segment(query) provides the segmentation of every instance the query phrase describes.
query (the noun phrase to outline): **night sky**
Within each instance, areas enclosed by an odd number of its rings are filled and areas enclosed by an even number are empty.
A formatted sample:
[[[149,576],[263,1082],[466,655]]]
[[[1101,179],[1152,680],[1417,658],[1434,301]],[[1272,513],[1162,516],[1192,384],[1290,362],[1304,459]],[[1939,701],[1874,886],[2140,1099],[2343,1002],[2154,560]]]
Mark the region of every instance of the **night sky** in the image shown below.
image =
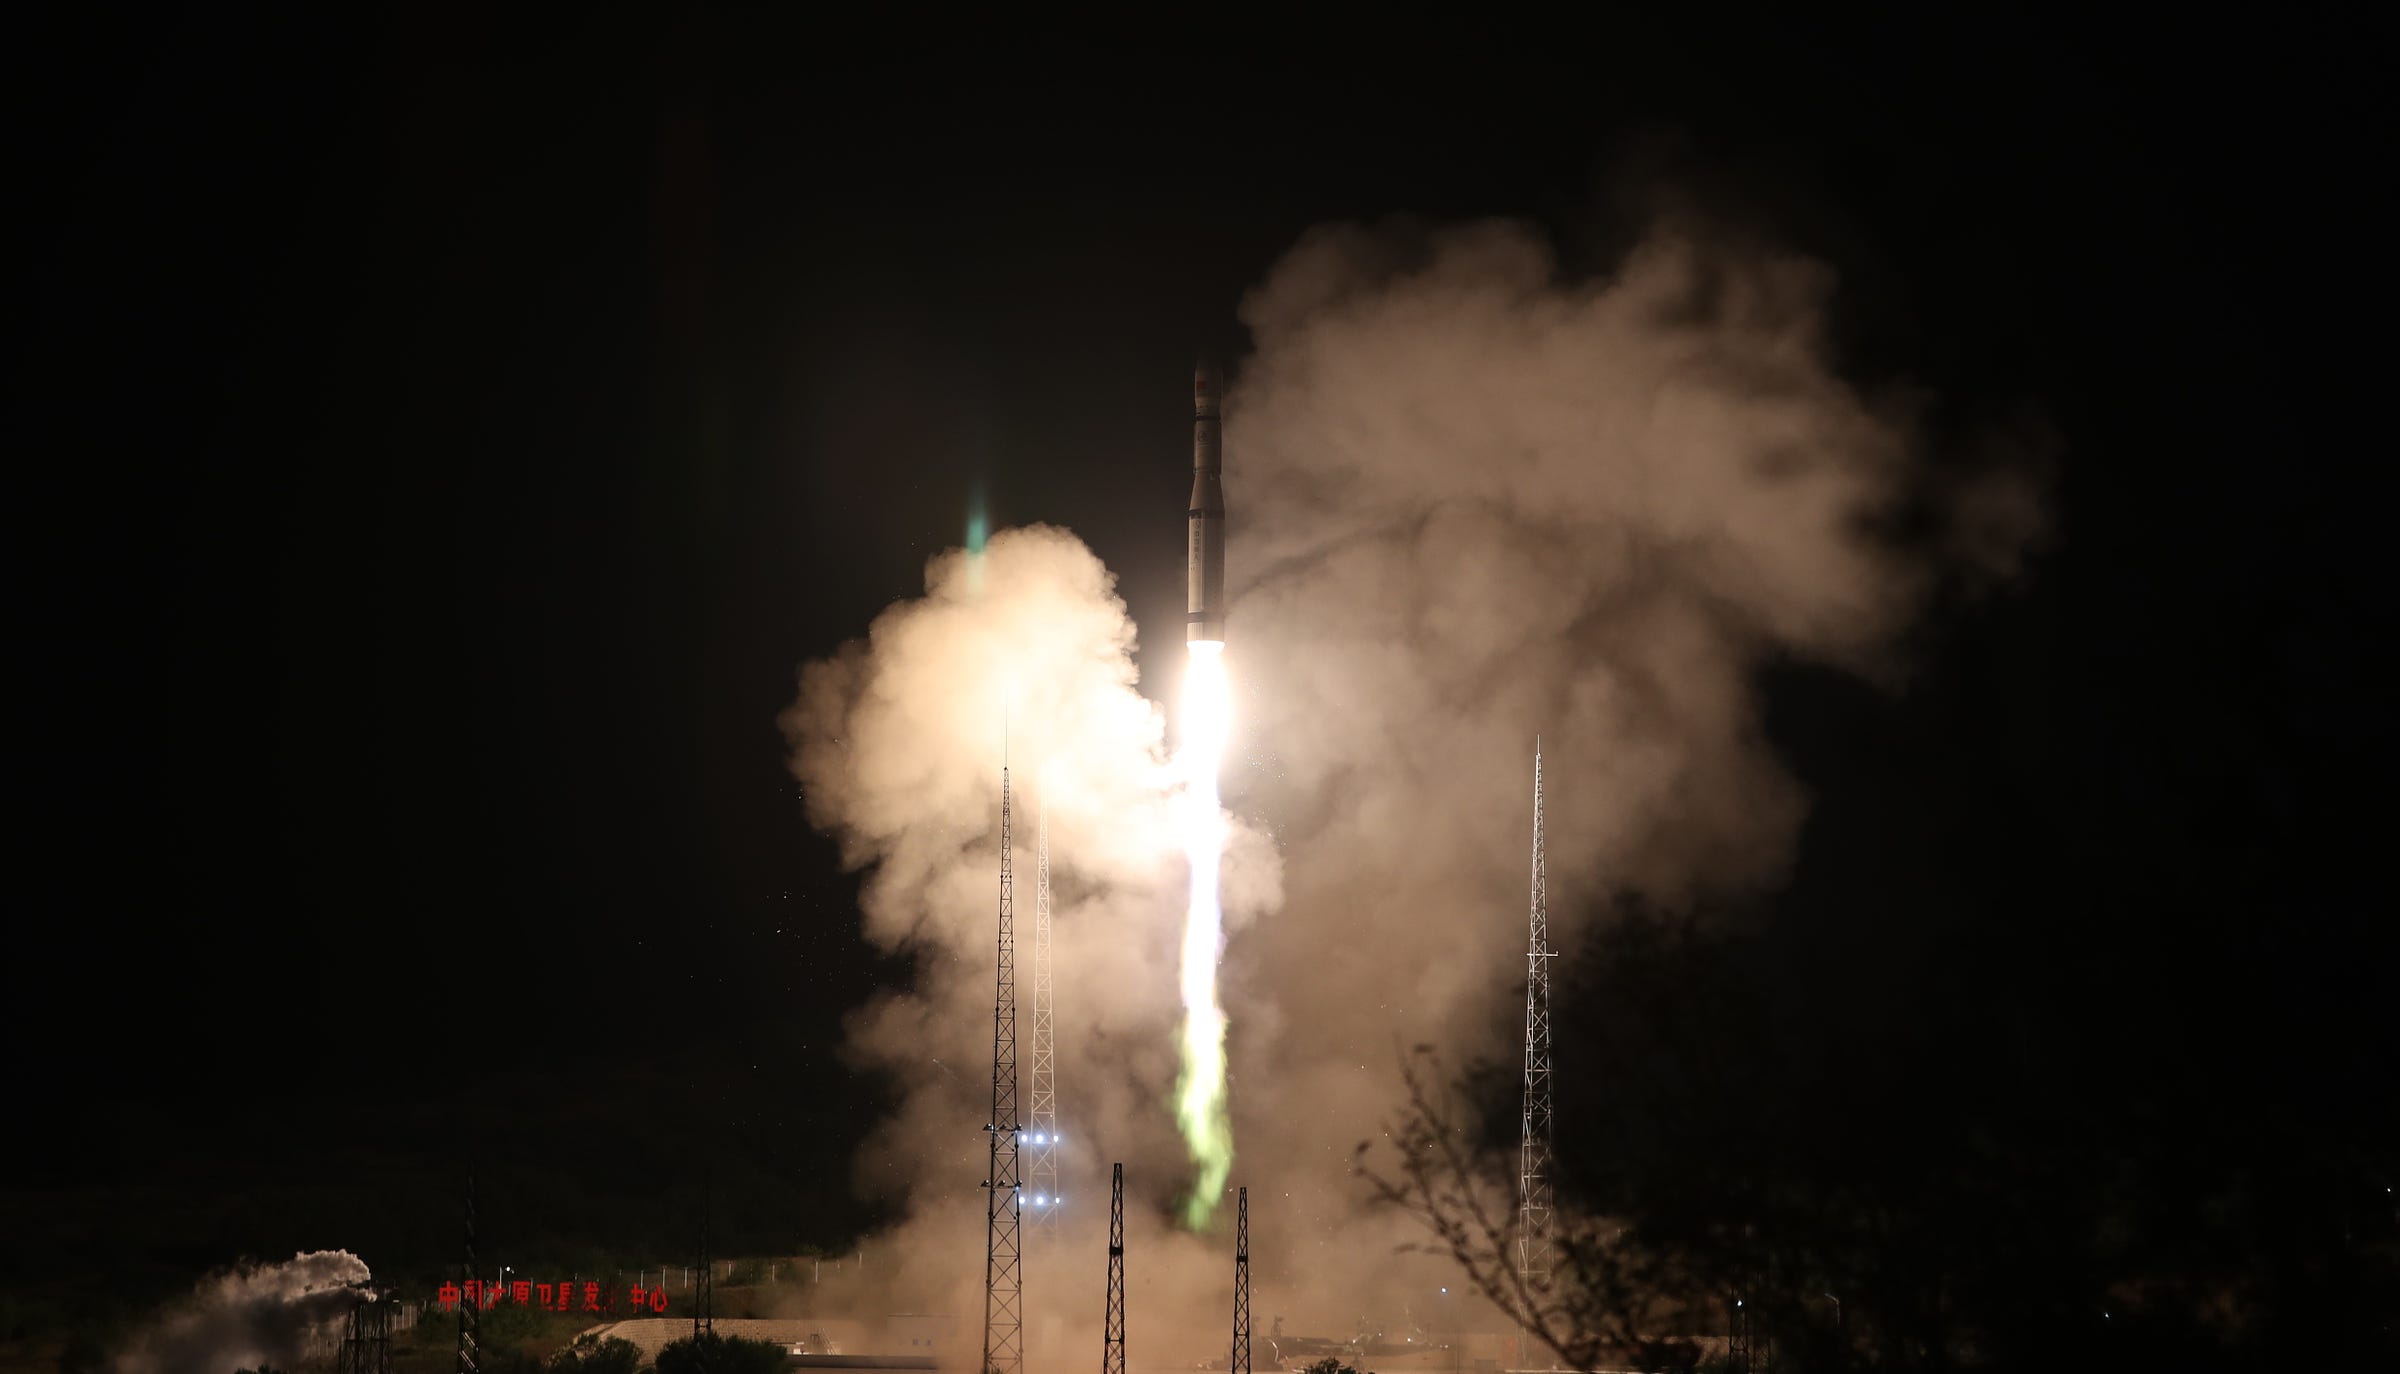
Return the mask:
[[[1818,801],[1789,890],[1764,900],[1792,936],[1791,980],[1906,980],[1923,994],[1873,1040],[1974,1039],[1969,1009],[2005,1002],[2033,1040],[2091,1047],[2066,1102],[2109,1099],[2114,1068],[2192,1080],[2160,1100],[2276,1122],[2391,1182],[2396,1154],[2391,904],[2374,858],[2391,726],[2365,664],[2389,624],[2387,435],[2361,422],[2384,325],[2373,44],[2340,24],[2058,23],[2004,10],[1857,25],[1666,6],[1572,33],[1494,15],[1446,33],[1389,14],[1348,35],[1195,10],[1061,35],[1002,25],[851,36],[813,14],[524,18],[415,9],[336,19],[205,8],[162,19],[54,13],[12,42],[17,249],[10,315],[18,845],[5,979],[15,1063],[10,1133],[33,1161],[0,1182],[12,1282],[162,1292],[232,1258],[339,1245],[399,1272],[446,1259],[467,1164],[514,1182],[489,1224],[560,1246],[679,1245],[704,1174],[726,1198],[731,1246],[842,1246],[874,1220],[846,1180],[884,1089],[836,1056],[842,1016],[906,969],[864,945],[831,843],[809,831],[776,722],[800,665],[856,635],[982,512],[1070,526],[1120,575],[1153,696],[1177,659],[1188,371],[1197,353],[1241,358],[1240,296],[1307,227],[1337,220],[1531,218],[1578,267],[1604,263],[1657,204],[1687,203],[1834,265],[1845,372],[1927,389],[1940,432],[2026,422],[2056,438],[2051,530],[2019,586],[1931,616],[1896,695],[1792,671],[1770,677],[1768,727]]]

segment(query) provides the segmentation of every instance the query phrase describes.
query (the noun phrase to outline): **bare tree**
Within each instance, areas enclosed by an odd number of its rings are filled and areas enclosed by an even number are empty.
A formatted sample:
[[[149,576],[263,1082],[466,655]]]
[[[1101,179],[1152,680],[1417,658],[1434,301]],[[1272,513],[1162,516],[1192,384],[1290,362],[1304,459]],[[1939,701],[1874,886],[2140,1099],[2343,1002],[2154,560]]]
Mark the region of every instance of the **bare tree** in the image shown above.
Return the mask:
[[[1687,1277],[1621,1226],[1561,1209],[1553,1223],[1554,1262],[1547,1280],[1529,1278],[1518,1263],[1518,1217],[1511,1172],[1496,1152],[1476,1149],[1437,1086],[1447,1079],[1438,1055],[1428,1046],[1419,1046],[1401,1064],[1408,1103],[1387,1136],[1396,1159],[1370,1158],[1371,1141],[1357,1147],[1357,1169],[1380,1201],[1408,1212],[1426,1224],[1434,1239],[1412,1251],[1449,1255],[1475,1288],[1571,1369],[1590,1369],[1603,1361],[1651,1364],[1657,1352],[1656,1334],[1680,1326],[1681,1306],[1672,1296],[1689,1288]]]

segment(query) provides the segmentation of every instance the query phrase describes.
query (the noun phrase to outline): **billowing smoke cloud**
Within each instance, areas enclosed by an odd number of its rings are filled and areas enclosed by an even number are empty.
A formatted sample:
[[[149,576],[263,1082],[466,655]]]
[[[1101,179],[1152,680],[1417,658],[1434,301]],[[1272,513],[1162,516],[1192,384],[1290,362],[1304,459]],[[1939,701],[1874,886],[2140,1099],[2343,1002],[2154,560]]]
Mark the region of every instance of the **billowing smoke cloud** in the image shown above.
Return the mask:
[[[1185,895],[1164,712],[1136,689],[1133,626],[1104,566],[1067,531],[1036,527],[999,532],[980,555],[951,550],[928,564],[926,597],[886,610],[863,640],[803,672],[799,699],[785,717],[813,821],[840,835],[848,860],[872,869],[862,897],[869,936],[920,953],[916,987],[878,999],[851,1020],[852,1049],[864,1062],[891,1073],[909,1090],[897,1116],[879,1129],[860,1158],[861,1187],[905,1204],[911,1220],[873,1248],[896,1302],[981,1319],[982,1212],[989,1110],[999,791],[1004,748],[1014,776],[1014,855],[1021,1035],[1029,1032],[1037,824],[1046,809],[1053,855],[1060,1062],[1061,1193],[1071,1217],[1059,1246],[1035,1248],[1028,1268],[1041,1274],[1047,1255],[1084,1252],[1092,1225],[1105,1222],[1108,1162],[1123,1160],[1151,1203],[1134,1202],[1152,1285],[1176,1252],[1217,1259],[1201,1241],[1166,1237],[1158,1206],[1188,1175],[1168,1103],[1176,1072],[1176,948]],[[1279,902],[1280,864],[1261,832],[1237,826],[1230,840],[1224,892],[1229,913],[1252,915]],[[1066,1339],[1057,1303],[1031,1301],[1026,1327],[1035,1340]],[[1074,1331],[1098,1321],[1093,1303],[1075,1304]]]
[[[1295,1330],[1439,1323],[1436,1280],[1390,1265],[1404,1225],[1361,1212],[1349,1152],[1393,1111],[1399,1048],[1438,1039],[1459,1059],[1498,1052],[1499,1008],[1520,995],[1533,738],[1546,736],[1554,925],[1571,944],[1576,917],[1620,890],[1678,903],[1770,885],[1786,867],[1806,799],[1761,738],[1756,673],[1779,658],[1877,675],[1944,578],[2005,575],[2038,525],[2038,491],[2003,462],[1969,485],[1927,460],[1907,403],[1864,395],[1834,374],[1822,343],[1833,278],[1811,262],[1661,228],[1603,279],[1567,280],[1534,230],[1492,223],[1428,236],[1333,228],[1305,238],[1242,307],[1258,347],[1228,398],[1235,724],[1223,791],[1242,828],[1225,867],[1236,1180],[1253,1188],[1260,1313],[1291,1313]],[[896,1244],[918,1293],[978,1316],[1000,723],[1005,703],[1019,760],[1050,762],[1053,863],[1061,878],[1058,1027],[1063,1124],[1081,1150],[1062,1183],[1081,1225],[1103,1208],[1107,1159],[1124,1159],[1139,1191],[1136,1271],[1160,1286],[1155,1316],[1213,1344],[1230,1269],[1223,1241],[1176,1235],[1158,1219],[1187,1176],[1169,1121],[1180,882],[1160,713],[1136,692],[1130,624],[1098,562],[1066,532],[1033,528],[933,561],[926,598],[887,610],[865,641],[808,670],[788,723],[816,821],[866,868],[869,934],[920,950],[920,982],[855,1019],[854,1049],[909,1087],[901,1113],[865,1152],[863,1181],[913,1206]],[[1081,1340],[1097,1317],[1094,1248],[1071,1241],[1063,1294],[1029,1292],[1029,1313],[1063,1302]],[[1019,815],[1018,913],[1030,914],[1030,826]]]
[[[175,1304],[135,1334],[113,1360],[118,1374],[230,1374],[233,1370],[260,1367],[292,1368],[338,1335],[337,1326],[355,1300],[354,1286],[369,1280],[368,1266],[347,1251],[304,1252],[285,1262],[237,1268],[203,1279],[188,1297]]]

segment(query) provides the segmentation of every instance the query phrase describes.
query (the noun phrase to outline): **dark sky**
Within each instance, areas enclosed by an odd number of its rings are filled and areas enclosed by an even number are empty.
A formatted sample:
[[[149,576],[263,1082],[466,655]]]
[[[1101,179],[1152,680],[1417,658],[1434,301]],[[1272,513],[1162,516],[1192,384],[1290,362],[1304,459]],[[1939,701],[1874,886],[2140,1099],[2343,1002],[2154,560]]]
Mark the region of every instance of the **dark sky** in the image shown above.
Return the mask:
[[[411,9],[334,19],[205,7],[160,20],[54,14],[13,40],[12,538],[22,711],[12,764],[21,821],[7,976],[18,1137],[37,1162],[7,1184],[52,1277],[103,1261],[170,1275],[243,1254],[340,1244],[421,1264],[451,1244],[450,1192],[470,1159],[519,1172],[518,1232],[597,1242],[604,1208],[670,1234],[702,1139],[767,1246],[841,1241],[864,1219],[843,1181],[878,1091],[833,1056],[841,1015],[901,970],[862,947],[830,845],[807,830],[775,723],[799,664],[860,633],[985,502],[995,520],[1068,524],[1120,574],[1155,680],[1175,631],[1187,368],[1200,349],[1240,357],[1239,296],[1310,225],[1348,218],[1514,216],[1545,222],[1574,261],[1599,261],[1664,189],[1837,266],[1850,370],[1929,386],[1953,429],[2038,413],[2061,440],[2056,528],[2024,592],[1943,620],[1927,637],[1925,689],[1896,708],[1800,680],[1776,688],[1780,738],[1826,803],[1804,883],[1939,891],[1938,851],[1872,841],[1907,816],[2027,846],[2023,892],[2062,942],[2090,930],[2135,985],[2175,963],[2179,905],[2230,869],[2274,940],[2242,1013],[2270,1059],[2350,1034],[2392,947],[2352,785],[2378,784],[2390,732],[2362,665],[2388,618],[2381,507],[2357,484],[2390,444],[2356,425],[2381,324],[2370,43],[2342,26],[2264,16],[2244,31],[2054,23],[2003,10],[1857,25],[1670,6],[1574,34],[1494,16],[1456,32],[1306,34],[1225,14],[1061,36],[1007,26],[846,36],[814,14],[528,19]],[[2309,1091],[2356,1096],[2388,1042],[2305,1057]]]

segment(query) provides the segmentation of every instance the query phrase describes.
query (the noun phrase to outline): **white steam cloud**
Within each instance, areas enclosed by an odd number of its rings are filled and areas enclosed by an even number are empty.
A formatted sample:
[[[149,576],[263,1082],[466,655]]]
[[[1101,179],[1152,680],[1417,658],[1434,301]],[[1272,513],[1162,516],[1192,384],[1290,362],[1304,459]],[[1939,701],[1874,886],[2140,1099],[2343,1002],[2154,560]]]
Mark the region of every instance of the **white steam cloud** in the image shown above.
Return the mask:
[[[116,1374],[224,1374],[267,1366],[288,1370],[321,1350],[356,1299],[355,1287],[371,1278],[367,1265],[348,1251],[304,1252],[285,1262],[241,1267],[204,1278],[188,1297],[172,1305],[133,1336],[114,1358]]]
[[[1941,581],[2005,575],[2039,525],[2039,489],[2008,462],[1965,484],[1928,460],[1907,403],[1864,395],[1834,374],[1823,340],[1834,279],[1814,263],[1662,227],[1602,279],[1568,280],[1535,230],[1497,222],[1426,236],[1339,227],[1306,237],[1242,306],[1258,347],[1229,397],[1226,448],[1234,603],[1227,659],[1237,701],[1222,790],[1235,823],[1224,868],[1236,1182],[1251,1186],[1258,1309],[1324,1335],[1452,1321],[1390,1249],[1406,1227],[1361,1209],[1349,1152],[1394,1110],[1399,1046],[1439,1039],[1459,1058],[1505,1052],[1496,1009],[1520,996],[1533,735],[1547,736],[1553,928],[1571,943],[1579,916],[1621,890],[1677,902],[1770,884],[1783,872],[1807,800],[1762,740],[1755,676],[1778,658],[1879,675]],[[1104,1221],[1107,1161],[1128,1162],[1135,1320],[1159,1352],[1207,1354],[1221,1327],[1230,1248],[1172,1230],[1166,1214],[1188,1176],[1170,1113],[1182,881],[1161,712],[1136,690],[1130,622],[1104,567],[1066,531],[1034,527],[932,560],[924,598],[887,609],[864,640],[807,669],[786,723],[812,815],[870,875],[863,902],[870,937],[920,953],[918,983],[854,1018],[854,1053],[899,1077],[907,1097],[861,1158],[861,1183],[909,1210],[890,1246],[909,1299],[978,1317],[1001,724],[1007,714],[1020,783],[1047,765],[1057,910],[1061,1185],[1073,1219],[1053,1260],[1037,1248],[1028,1266],[1028,1337],[1080,1355],[1099,1316],[1094,1221]],[[1905,511],[1942,535],[1905,544],[1882,532]],[[1030,816],[1020,810],[1020,872],[1029,869]]]

